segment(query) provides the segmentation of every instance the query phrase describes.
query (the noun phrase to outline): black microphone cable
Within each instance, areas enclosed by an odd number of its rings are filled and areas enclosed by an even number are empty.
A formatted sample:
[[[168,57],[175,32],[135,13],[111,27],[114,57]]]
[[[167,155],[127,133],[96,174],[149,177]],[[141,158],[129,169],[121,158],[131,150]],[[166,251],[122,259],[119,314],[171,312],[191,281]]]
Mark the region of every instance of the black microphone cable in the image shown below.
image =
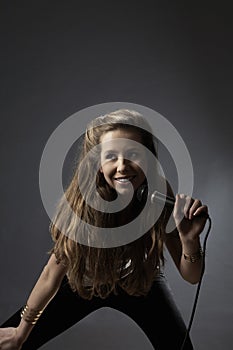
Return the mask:
[[[197,305],[199,295],[205,269],[205,260],[206,252],[207,240],[211,229],[212,223],[211,219],[208,214],[208,218],[207,218],[209,225],[206,233],[204,238],[203,245],[203,249],[202,247],[203,253],[203,258],[201,274],[198,284],[195,296],[191,314],[189,322],[185,336],[182,344],[180,350],[185,350],[185,346],[188,336],[189,336],[193,321]]]

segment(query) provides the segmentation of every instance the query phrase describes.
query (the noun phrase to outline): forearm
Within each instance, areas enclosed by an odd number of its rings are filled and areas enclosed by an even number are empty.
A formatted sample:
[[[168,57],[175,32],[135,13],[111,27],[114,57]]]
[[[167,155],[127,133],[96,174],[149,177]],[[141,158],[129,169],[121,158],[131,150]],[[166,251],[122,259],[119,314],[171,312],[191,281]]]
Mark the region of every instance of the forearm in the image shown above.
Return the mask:
[[[55,280],[51,278],[48,272],[46,271],[47,267],[45,267],[31,292],[27,301],[27,305],[32,308],[40,310],[45,308],[51,299],[56,293],[59,288],[62,279]]]
[[[28,306],[29,310],[36,310],[36,313],[41,310],[42,311],[48,304],[57,292],[60,286],[62,280],[65,274],[65,269],[55,266],[53,260],[51,264],[51,258],[50,262],[46,265],[41,274],[30,294],[28,299],[26,303]],[[28,322],[24,316],[17,328],[17,336],[21,343],[25,342],[31,331],[34,326],[32,322]]]
[[[179,269],[182,276],[185,280],[193,284],[195,284],[199,282],[201,275],[203,263],[203,256],[201,256],[200,251],[201,246],[199,238],[195,239],[197,240],[188,241],[184,241],[180,244],[182,244],[182,253],[180,259],[180,264]],[[191,259],[185,259],[185,255],[188,256],[193,256],[196,258],[192,261],[189,260]]]
[[[45,308],[56,293],[59,287],[59,285],[53,285],[48,281],[44,275],[43,271],[40,277],[32,291],[26,303],[30,309],[40,310],[44,310],[44,308]],[[22,318],[20,323],[18,327],[18,337],[23,341],[25,341],[30,333],[34,325],[26,321]]]

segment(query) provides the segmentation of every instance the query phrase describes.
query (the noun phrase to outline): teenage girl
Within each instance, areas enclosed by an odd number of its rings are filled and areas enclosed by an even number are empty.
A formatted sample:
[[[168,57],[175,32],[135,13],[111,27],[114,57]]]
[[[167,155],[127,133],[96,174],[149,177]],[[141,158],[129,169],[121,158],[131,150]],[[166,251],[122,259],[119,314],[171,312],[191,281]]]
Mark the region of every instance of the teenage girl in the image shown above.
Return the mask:
[[[157,159],[157,151],[150,127],[144,118],[136,111],[121,109],[95,119],[88,125],[85,134],[79,161],[72,180],[59,204],[50,228],[54,244],[47,263],[26,302],[25,307],[17,312],[0,327],[0,350],[32,350],[37,349],[52,338],[64,331],[92,312],[102,307],[115,308],[131,317],[142,329],[155,349],[180,349],[186,330],[183,320],[173,300],[163,272],[164,260],[164,248],[166,247],[182,277],[194,285],[200,280],[203,257],[199,237],[206,223],[207,206],[202,205],[201,201],[182,194],[176,194],[173,213],[168,207],[147,206],[149,193],[148,180],[150,174],[153,188],[160,188],[165,183],[166,194],[175,198],[168,182],[158,173],[158,166],[149,160],[148,155],[152,154]],[[166,234],[166,227],[169,219],[174,220],[174,231]],[[138,218],[140,218],[134,229],[123,230]],[[155,221],[147,225],[153,213],[160,210]],[[189,336],[183,349],[193,349]],[[117,210],[108,211],[109,206],[115,203]],[[121,232],[125,232],[121,243]],[[105,236],[100,235],[104,228]],[[104,210],[101,203],[106,203]]]

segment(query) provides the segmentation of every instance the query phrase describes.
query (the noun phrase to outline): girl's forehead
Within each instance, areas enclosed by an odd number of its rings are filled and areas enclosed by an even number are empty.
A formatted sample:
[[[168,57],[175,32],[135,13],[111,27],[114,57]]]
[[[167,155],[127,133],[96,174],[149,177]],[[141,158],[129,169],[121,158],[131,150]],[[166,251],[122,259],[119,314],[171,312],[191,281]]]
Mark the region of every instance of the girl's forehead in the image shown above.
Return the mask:
[[[111,131],[106,132],[101,136],[100,141],[100,142],[104,144],[104,143],[109,144],[116,139],[120,138],[122,139],[135,141],[139,143],[142,143],[142,138],[140,134],[140,133],[135,130],[129,128],[125,129],[119,129]]]

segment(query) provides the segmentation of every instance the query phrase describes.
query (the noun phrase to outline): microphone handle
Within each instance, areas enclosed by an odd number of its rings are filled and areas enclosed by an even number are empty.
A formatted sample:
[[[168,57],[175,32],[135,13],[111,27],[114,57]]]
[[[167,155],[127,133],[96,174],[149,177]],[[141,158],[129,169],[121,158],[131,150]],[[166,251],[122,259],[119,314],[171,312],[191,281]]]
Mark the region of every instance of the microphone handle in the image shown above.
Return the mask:
[[[166,205],[171,206],[173,207],[175,202],[175,200],[174,198],[161,193],[159,191],[155,191],[151,196],[151,203],[154,204],[156,202],[161,202],[161,203]]]

